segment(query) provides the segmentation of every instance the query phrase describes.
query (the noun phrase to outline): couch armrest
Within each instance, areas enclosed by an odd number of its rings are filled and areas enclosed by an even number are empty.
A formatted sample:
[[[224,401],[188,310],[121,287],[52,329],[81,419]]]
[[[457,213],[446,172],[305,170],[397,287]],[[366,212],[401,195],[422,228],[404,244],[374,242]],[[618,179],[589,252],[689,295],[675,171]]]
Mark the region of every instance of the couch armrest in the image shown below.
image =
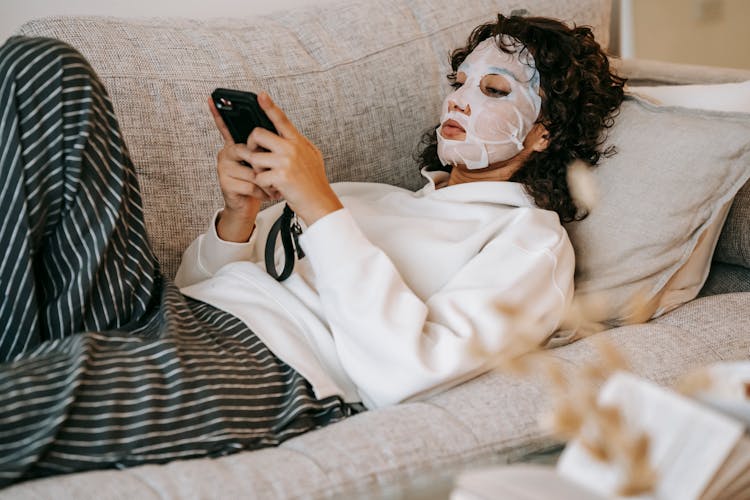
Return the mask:
[[[710,84],[736,82],[750,80],[750,70],[705,66],[672,63],[642,59],[622,59],[612,58],[611,63],[620,75],[627,77],[630,85],[654,85],[677,84]]]

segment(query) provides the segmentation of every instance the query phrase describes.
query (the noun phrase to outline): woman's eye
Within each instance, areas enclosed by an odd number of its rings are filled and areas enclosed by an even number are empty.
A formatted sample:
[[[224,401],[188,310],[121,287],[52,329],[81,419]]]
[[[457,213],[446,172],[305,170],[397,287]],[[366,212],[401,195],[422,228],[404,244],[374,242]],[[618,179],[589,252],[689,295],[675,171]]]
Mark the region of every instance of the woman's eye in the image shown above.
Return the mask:
[[[460,88],[463,84],[463,83],[455,81],[451,83],[450,82],[450,86],[455,89],[456,89]]]
[[[488,87],[486,88],[485,89],[485,93],[491,96],[496,97],[503,97],[509,95],[509,92],[501,89],[497,89],[489,87]]]

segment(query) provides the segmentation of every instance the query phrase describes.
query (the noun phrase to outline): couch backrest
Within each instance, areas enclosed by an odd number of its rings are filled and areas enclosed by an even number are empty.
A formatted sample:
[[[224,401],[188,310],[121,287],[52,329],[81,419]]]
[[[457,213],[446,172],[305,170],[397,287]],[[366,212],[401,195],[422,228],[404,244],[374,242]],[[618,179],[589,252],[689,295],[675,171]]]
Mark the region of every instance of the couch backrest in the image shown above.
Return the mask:
[[[183,19],[126,19],[87,17],[54,17],[31,21],[20,28],[20,34],[57,37],[73,45],[90,61],[108,89],[140,179],[151,240],[167,275],[173,277],[184,249],[196,235],[204,231],[209,215],[222,204],[215,171],[215,158],[221,143],[206,106],[206,98],[216,86],[269,92],[297,125],[323,152],[330,179],[384,182],[415,189],[422,185],[414,157],[422,132],[438,124],[440,104],[449,89],[445,76],[449,72],[448,55],[452,49],[463,45],[474,26],[493,20],[498,12],[508,13],[523,7],[532,15],[545,15],[592,26],[602,46],[608,43],[611,0],[352,0],[339,4],[296,9],[259,17],[200,21]]]

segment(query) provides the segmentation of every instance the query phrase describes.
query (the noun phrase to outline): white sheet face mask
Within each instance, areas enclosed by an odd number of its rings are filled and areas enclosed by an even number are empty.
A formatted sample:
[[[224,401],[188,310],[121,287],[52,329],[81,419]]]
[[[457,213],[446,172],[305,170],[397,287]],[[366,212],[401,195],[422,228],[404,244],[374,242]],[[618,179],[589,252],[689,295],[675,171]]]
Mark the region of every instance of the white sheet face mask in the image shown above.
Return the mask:
[[[527,51],[520,51],[521,44],[513,38],[503,35],[507,47],[518,47],[514,53],[509,54],[498,49],[495,37],[484,40],[470,53],[459,67],[456,73],[463,72],[467,77],[462,86],[447,96],[443,103],[441,119],[441,125],[437,128],[438,156],[444,165],[464,164],[468,169],[483,169],[493,163],[510,159],[522,150],[524,140],[538,118],[541,107],[541,99],[539,95],[539,76],[532,57]],[[503,90],[511,90],[507,95],[495,94],[485,86],[485,91],[479,86],[487,75],[498,75],[508,81]],[[442,125],[449,119],[455,120],[467,132],[464,140],[455,140],[441,136]],[[454,105],[461,109],[451,109]]]

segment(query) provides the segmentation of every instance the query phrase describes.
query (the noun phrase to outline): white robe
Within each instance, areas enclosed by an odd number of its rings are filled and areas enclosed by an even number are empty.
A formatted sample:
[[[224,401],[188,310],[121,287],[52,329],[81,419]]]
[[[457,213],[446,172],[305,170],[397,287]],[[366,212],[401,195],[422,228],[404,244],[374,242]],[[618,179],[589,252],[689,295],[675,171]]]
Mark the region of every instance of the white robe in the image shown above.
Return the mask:
[[[556,213],[537,208],[520,184],[511,182],[476,182],[438,188],[448,174],[424,171],[429,183],[417,192],[378,183],[334,183],[333,188],[345,207],[314,222],[299,238],[306,257],[296,262],[291,278],[278,283],[265,272],[264,253],[267,231],[281,213],[283,202],[260,212],[253,235],[247,243],[226,242],[218,238],[213,217],[205,234],[199,236],[185,252],[175,280],[182,293],[232,313],[245,322],[274,353],[309,380],[318,398],[338,394],[347,402],[361,401],[369,408],[382,407],[443,390],[486,371],[498,353],[509,348],[513,336],[528,335],[540,344],[557,329],[573,296],[574,253]],[[284,256],[279,243],[276,258]]]

